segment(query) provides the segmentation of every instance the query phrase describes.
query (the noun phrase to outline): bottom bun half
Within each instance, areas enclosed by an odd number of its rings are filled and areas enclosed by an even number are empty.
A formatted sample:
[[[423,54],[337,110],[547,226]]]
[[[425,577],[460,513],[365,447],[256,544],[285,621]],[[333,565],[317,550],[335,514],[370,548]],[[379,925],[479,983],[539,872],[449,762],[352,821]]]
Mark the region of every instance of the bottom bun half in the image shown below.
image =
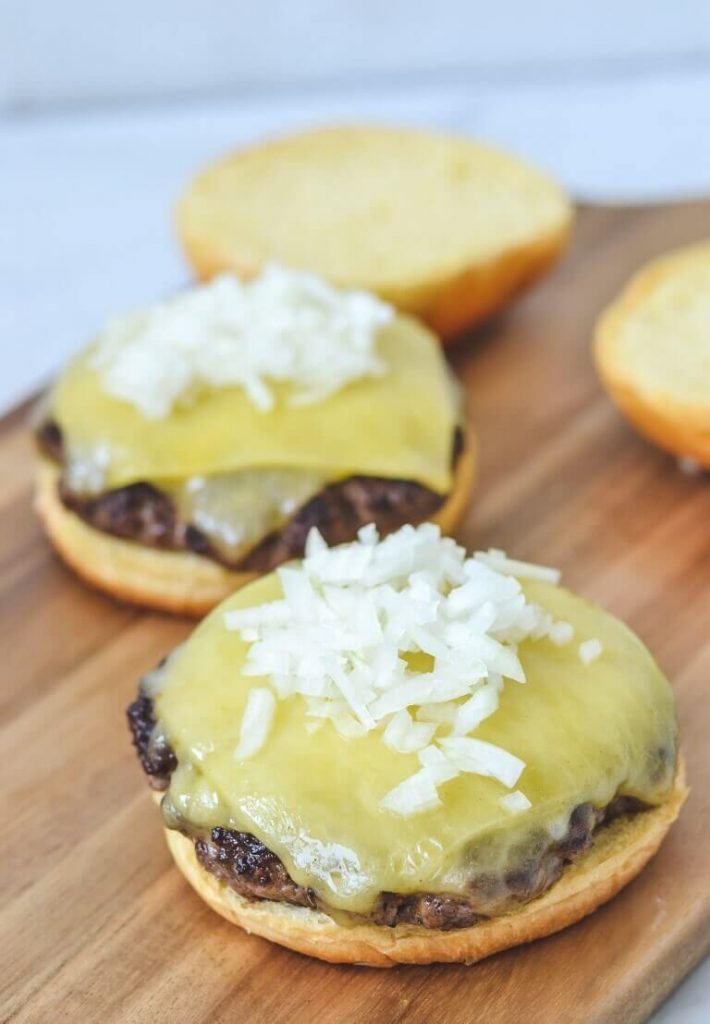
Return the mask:
[[[259,574],[230,571],[211,559],[189,552],[165,551],[118,538],[94,529],[62,505],[57,492],[59,468],[43,459],[39,465],[36,485],[35,508],[56,551],[69,566],[88,583],[120,600],[176,614],[202,616],[237,589],[254,579]],[[475,451],[473,435],[468,431],[465,449],[457,461],[453,490],[432,520],[447,534],[454,528],[464,512],[473,482],[475,467]]]
[[[365,923],[344,927],[320,911],[264,900],[248,901],[204,869],[196,858],[193,842],[176,831],[166,830],[167,842],[177,865],[190,884],[214,911],[245,930],[301,953],[333,963],[346,963],[382,967],[440,962],[474,962],[511,947],[549,935],[571,925],[613,897],[638,874],[655,853],[678,814],[688,793],[681,761],[672,792],[662,806],[616,819],[600,830],[591,849],[567,868],[561,878],[543,895],[510,914],[482,921],[470,927],[444,932],[413,926],[388,927]]]

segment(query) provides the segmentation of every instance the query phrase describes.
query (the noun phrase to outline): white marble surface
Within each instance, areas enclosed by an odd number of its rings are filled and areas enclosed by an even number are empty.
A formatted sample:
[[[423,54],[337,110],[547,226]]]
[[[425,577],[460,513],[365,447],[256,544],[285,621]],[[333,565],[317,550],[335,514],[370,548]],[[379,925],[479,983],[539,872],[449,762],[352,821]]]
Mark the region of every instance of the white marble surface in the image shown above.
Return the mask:
[[[710,70],[690,61],[681,68],[625,70],[619,66],[602,76],[520,76],[484,84],[455,74],[445,83],[297,91],[247,100],[157,104],[132,109],[6,117],[0,124],[0,331],[4,372],[0,377],[0,410],[9,407],[41,382],[76,348],[87,341],[108,314],[154,300],[180,286],[188,277],[170,228],[170,209],[186,179],[202,162],[243,140],[309,123],[343,119],[373,119],[432,125],[478,135],[515,149],[556,173],[577,197],[602,200],[644,201],[697,194],[710,196]],[[710,964],[707,960],[653,1017],[654,1024],[707,1024],[710,1020]],[[9,76],[0,69],[0,107]],[[692,10],[707,14],[710,7],[703,3]]]

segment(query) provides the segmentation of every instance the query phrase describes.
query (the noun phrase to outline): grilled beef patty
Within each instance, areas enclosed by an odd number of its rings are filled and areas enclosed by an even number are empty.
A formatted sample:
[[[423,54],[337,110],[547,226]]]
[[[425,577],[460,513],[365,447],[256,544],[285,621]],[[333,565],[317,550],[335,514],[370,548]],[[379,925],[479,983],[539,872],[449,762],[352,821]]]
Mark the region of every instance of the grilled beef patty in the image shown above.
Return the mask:
[[[645,804],[631,797],[617,796],[606,807],[597,809],[589,803],[580,804],[572,811],[566,835],[546,847],[542,844],[515,868],[500,875],[475,875],[470,879],[467,894],[427,893],[401,894],[383,891],[367,920],[375,924],[391,927],[402,924],[411,924],[430,929],[447,930],[465,927],[525,903],[547,891],[560,877],[566,865],[590,848],[596,828],[617,816],[644,810]],[[202,867],[247,899],[263,899],[329,911],[327,905],[320,902],[312,889],[301,886],[292,879],[280,859],[252,834],[217,826],[206,833],[174,814],[171,808],[170,816],[176,827],[194,842],[197,857]],[[171,774],[177,765],[176,756],[156,727],[153,701],[142,692],[126,711],[134,743],[152,788],[167,790]]]
[[[198,528],[181,520],[172,499],[158,488],[147,482],[139,482],[91,497],[76,494],[67,486],[64,476],[59,480],[59,496],[63,505],[95,529],[123,539],[166,550],[187,550],[210,558],[235,571],[267,573],[283,562],[303,556],[307,534],[315,525],[330,546],[352,540],[361,526],[374,523],[381,534],[387,534],[407,522],[415,524],[427,520],[443,503],[446,498],[415,482],[363,476],[354,476],[329,485],[299,508],[283,527],[268,534],[253,548],[234,562],[228,561]],[[61,428],[50,419],[41,425],[36,435],[40,450],[55,462],[63,463],[63,443]],[[463,450],[463,433],[456,430],[452,455],[454,463]]]
[[[145,773],[152,788],[161,791],[167,788],[172,772],[177,768],[177,759],[173,750],[156,728],[157,723],[155,717],[153,699],[141,692],[137,698],[127,709],[127,716],[135,747]]]

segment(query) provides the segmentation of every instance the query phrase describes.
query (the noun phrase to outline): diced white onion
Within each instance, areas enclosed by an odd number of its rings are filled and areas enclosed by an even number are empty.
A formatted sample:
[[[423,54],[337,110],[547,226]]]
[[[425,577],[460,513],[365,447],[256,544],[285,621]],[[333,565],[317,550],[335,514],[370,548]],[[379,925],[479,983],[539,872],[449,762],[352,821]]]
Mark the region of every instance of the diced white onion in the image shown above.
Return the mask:
[[[381,801],[381,807],[403,816],[408,816],[436,808],[441,802],[435,785],[426,769],[421,769],[388,792]]]
[[[427,673],[411,681],[407,681],[386,692],[375,701],[371,707],[371,712],[376,719],[380,719],[388,715],[399,711],[409,706],[431,702],[448,701],[462,696],[469,692],[470,686],[465,680],[437,679],[433,673]]]
[[[435,723],[414,722],[406,710],[402,710],[392,717],[383,734],[383,740],[386,745],[400,753],[411,753],[420,750],[428,745],[433,737],[437,727]]]
[[[287,384],[286,399],[293,405],[320,401],[355,380],[384,374],[388,369],[377,351],[377,335],[395,317],[392,307],[366,292],[339,290],[314,274],[270,264],[254,279],[244,283],[235,275],[225,274],[146,310],[109,321],[93,352],[92,363],[106,392],[134,405],[147,418],[158,419],[168,415],[174,406],[204,388],[239,387],[256,407],[266,412],[275,406],[274,383]]]
[[[569,623],[555,622],[549,613],[527,599],[517,577],[556,581],[556,571],[508,559],[503,552],[491,551],[467,559],[465,551],[431,524],[406,526],[381,541],[373,524],[362,528],[355,542],[330,549],[316,529],[309,532],[303,564],[279,569],[283,598],[260,606],[226,611],[225,628],[239,632],[249,647],[242,675],[269,679],[272,688],[251,690],[236,756],[249,756],[265,742],[273,715],[274,692],[280,701],[299,696],[305,703],[308,732],[325,720],[346,740],[379,730],[383,744],[402,755],[418,753],[422,769],[383,796],[382,807],[404,816],[439,806],[437,788],[464,772],[494,778],[512,789],[526,765],[513,754],[469,735],[497,710],[506,679],[525,684],[525,674],[518,645],[548,636],[556,643],[567,643],[574,633]],[[597,657],[588,640],[580,649]]]
[[[560,646],[567,644],[574,638],[574,629],[570,623],[562,621],[558,621],[551,624],[548,631],[548,635],[552,642]]]
[[[477,552],[474,557],[497,572],[507,573],[520,579],[526,579],[554,583],[558,583],[561,575],[559,570],[553,568],[508,558],[505,553],[497,549],[490,549],[486,552]]]
[[[456,735],[464,736],[475,729],[480,723],[496,711],[499,703],[498,691],[492,686],[486,685],[477,690],[470,699],[460,706],[457,712],[453,730]]]
[[[433,782],[438,785],[457,777],[461,773],[444,754],[439,747],[430,745],[419,752],[418,756],[423,768],[425,768]]]
[[[496,745],[477,739],[466,737],[445,737],[439,741],[441,748],[454,765],[464,772],[469,772],[495,778],[511,789],[516,784],[525,766],[525,762]]]
[[[276,702],[273,693],[265,687],[253,687],[249,692],[241,724],[239,741],[234,752],[235,760],[245,760],[253,756],[264,744],[270,731],[273,720]]]
[[[457,716],[459,705],[452,701],[435,704],[424,704],[420,705],[416,713],[416,717],[418,721],[428,722],[432,723],[453,725]]]
[[[335,716],[332,720],[337,732],[343,737],[348,739],[358,737],[365,735],[366,730],[360,722],[352,715],[345,712]]]
[[[512,814],[520,813],[527,810],[532,806],[530,801],[521,790],[515,790],[514,791],[499,798],[498,803],[503,809]]]
[[[581,643],[578,650],[580,659],[585,665],[589,665],[600,657],[603,652],[602,645],[598,639],[593,638]]]

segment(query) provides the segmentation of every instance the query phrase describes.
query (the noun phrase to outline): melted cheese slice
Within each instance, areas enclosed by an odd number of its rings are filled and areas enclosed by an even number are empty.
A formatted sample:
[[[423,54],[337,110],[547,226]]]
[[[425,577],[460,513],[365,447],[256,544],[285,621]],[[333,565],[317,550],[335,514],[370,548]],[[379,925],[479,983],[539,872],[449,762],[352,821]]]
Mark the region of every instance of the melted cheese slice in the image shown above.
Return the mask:
[[[524,642],[520,649],[528,683],[506,682],[498,710],[473,734],[521,757],[527,763],[518,784],[532,802],[532,809],[512,817],[497,804],[506,789],[493,779],[466,774],[439,787],[444,806],[405,819],[379,807],[383,795],[419,767],[416,756],[399,754],[384,746],[379,732],[346,741],[328,724],[309,735],[304,703],[298,697],[277,703],[274,725],[265,746],[250,759],[239,763],[233,758],[248,690],[264,681],[239,675],[248,645],[224,627],[223,611],[280,597],[280,583],[272,575],[240,591],[211,614],[165,665],[156,704],[158,720],[180,760],[167,796],[169,804],[197,827],[226,826],[253,833],[282,859],[293,879],[314,889],[331,907],[362,914],[372,908],[379,892],[462,891],[472,872],[497,872],[519,863],[545,837],[564,834],[573,807],[585,801],[604,806],[619,792],[653,804],[665,798],[672,782],[676,737],[673,695],[668,683],[644,646],[623,624],[604,611],[561,588],[539,583],[525,585],[527,596],[575,627],[575,641],[558,648],[548,640]],[[596,637],[603,645],[603,656],[586,667],[579,658],[578,643]]]
[[[451,440],[458,412],[448,370],[435,337],[410,318],[399,317],[378,336],[378,349],[389,370],[383,377],[358,380],[322,402],[309,405],[289,405],[277,388],[277,408],[267,413],[256,408],[241,389],[233,387],[207,391],[161,420],[147,420],[133,405],[106,394],[91,363],[91,348],[72,363],[58,382],[51,401],[52,412],[66,439],[69,462],[95,459],[101,451],[106,455],[102,484],[107,489],[145,480],[154,482],[258,468],[299,468],[336,479],[355,474],[413,480],[443,494],[451,488]]]

